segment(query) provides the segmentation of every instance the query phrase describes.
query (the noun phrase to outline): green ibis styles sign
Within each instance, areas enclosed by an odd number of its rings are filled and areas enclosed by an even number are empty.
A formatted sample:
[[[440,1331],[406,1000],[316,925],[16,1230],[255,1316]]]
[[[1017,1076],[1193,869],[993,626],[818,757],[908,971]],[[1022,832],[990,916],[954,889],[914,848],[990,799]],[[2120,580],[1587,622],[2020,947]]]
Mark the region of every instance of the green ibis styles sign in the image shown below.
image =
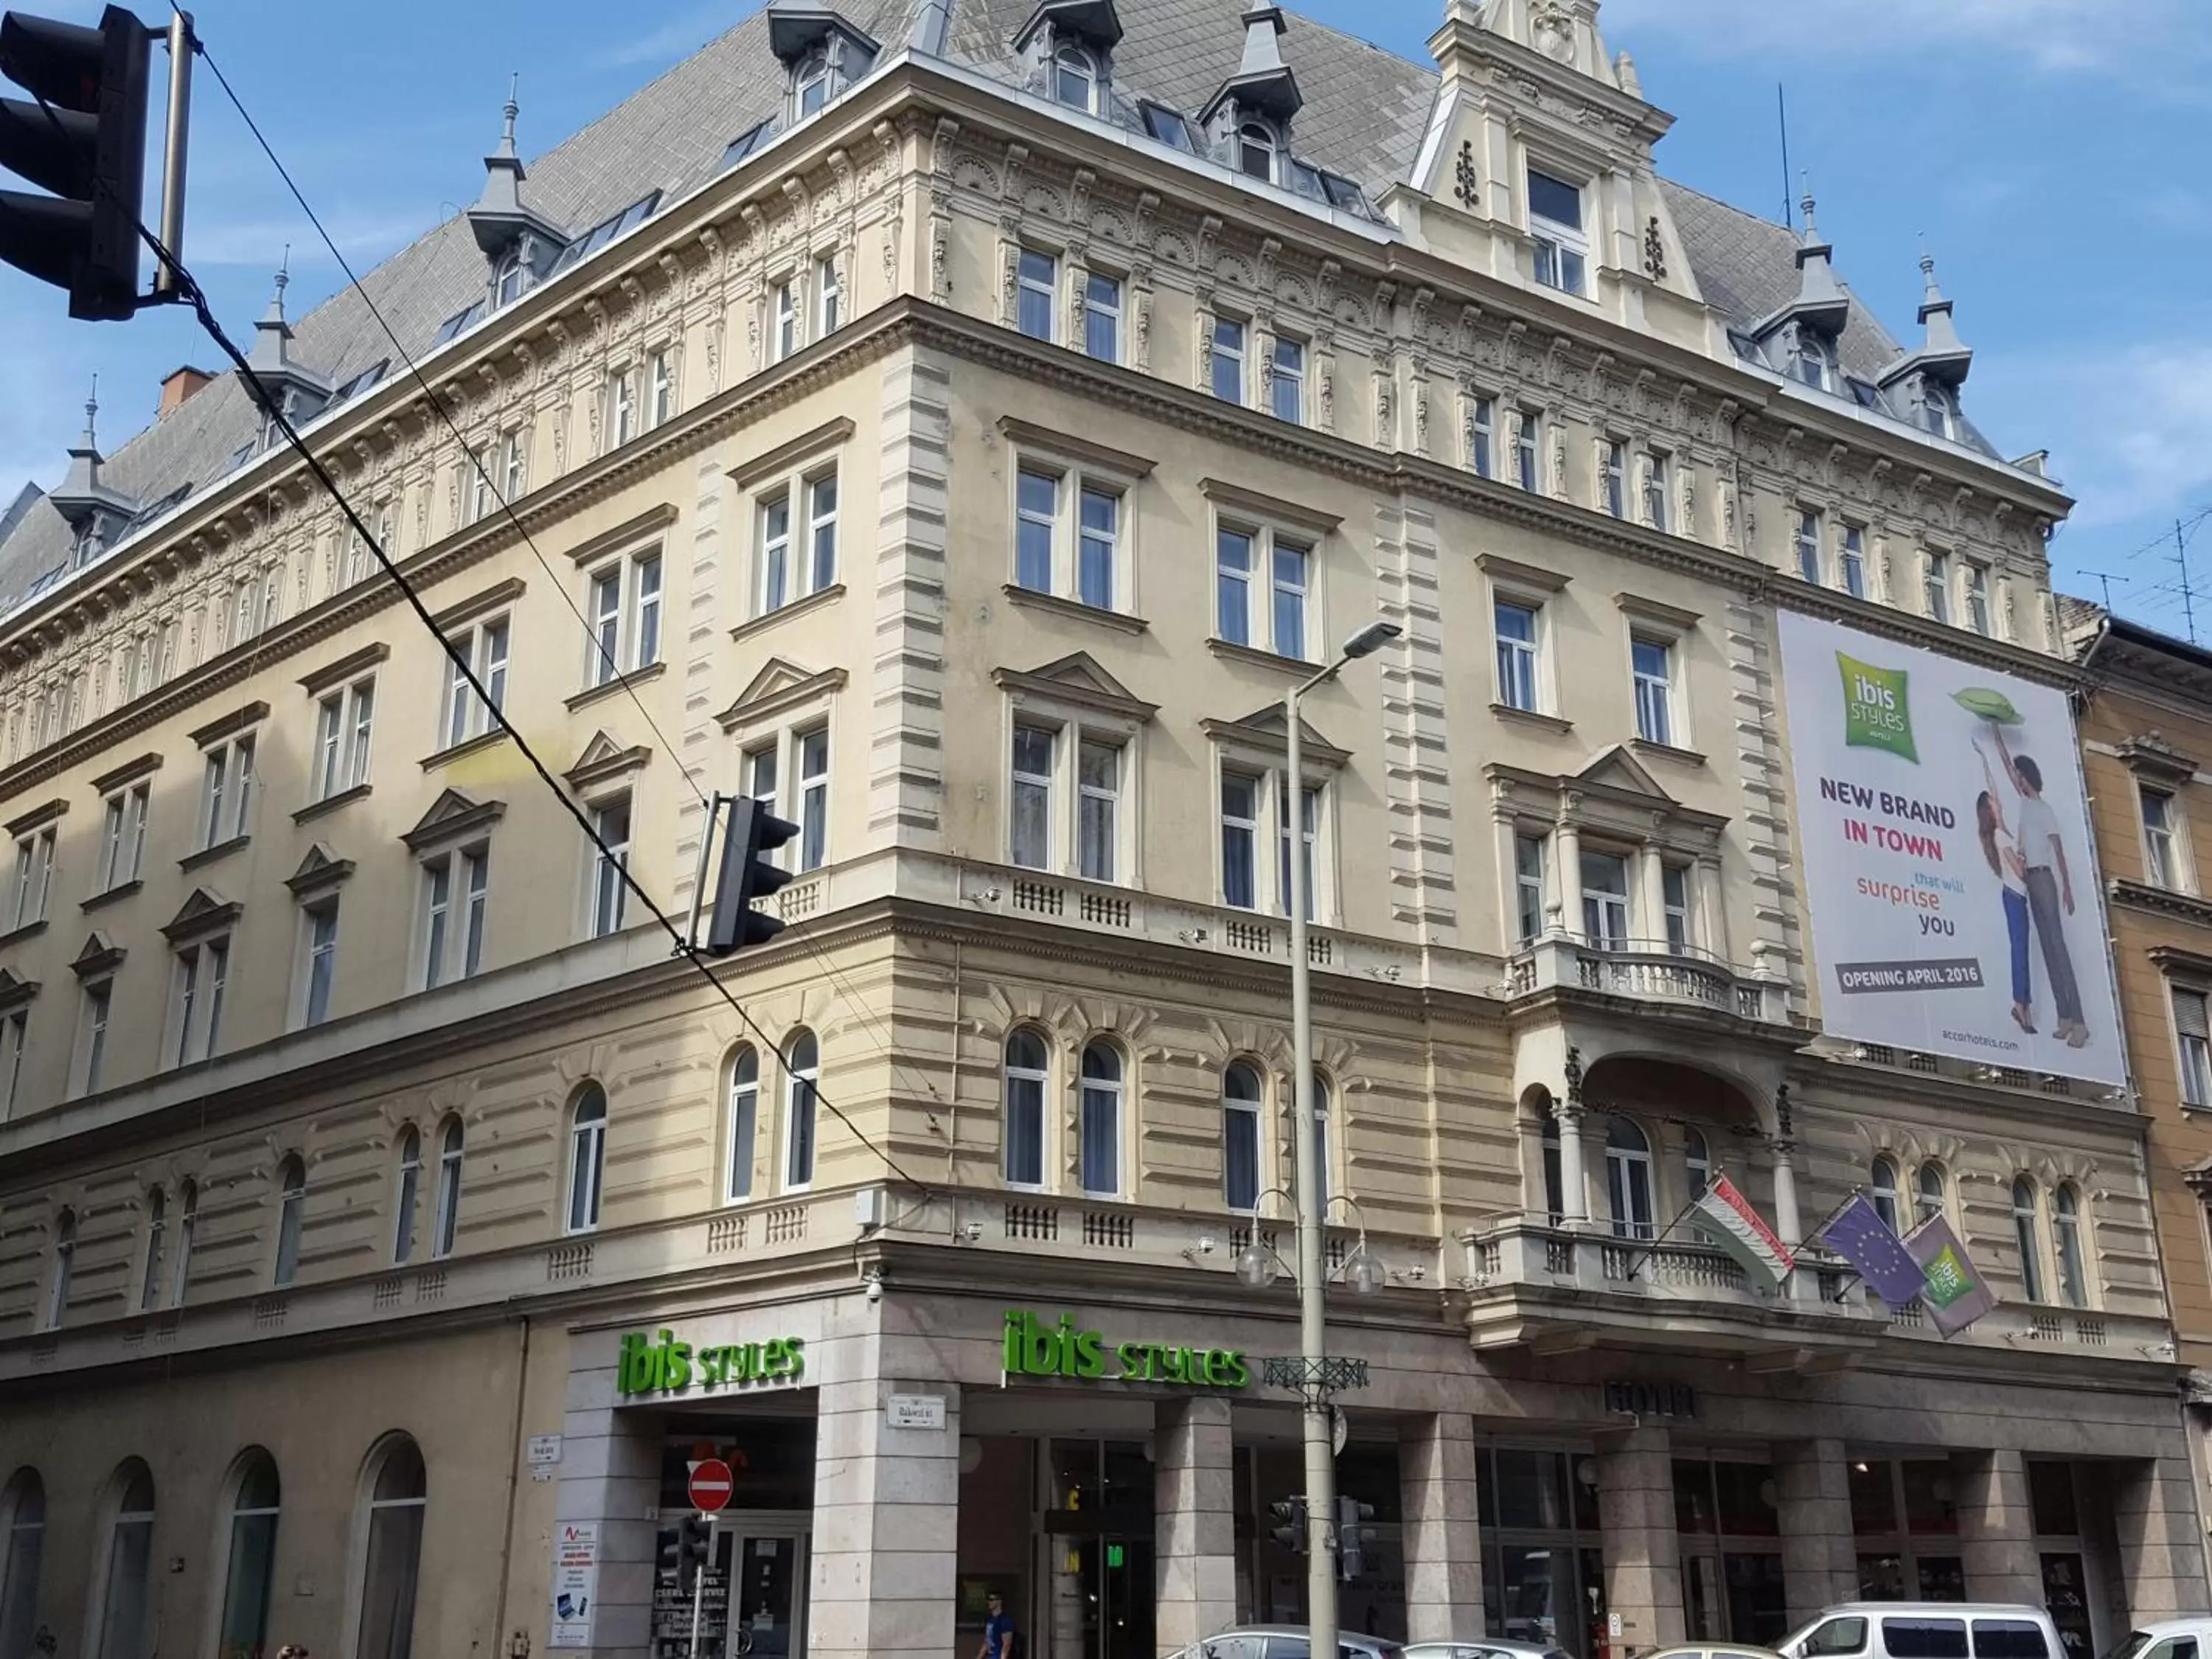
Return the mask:
[[[1189,1388],[1243,1389],[1252,1382],[1245,1351],[1187,1346],[1157,1340],[1131,1340],[1110,1345],[1101,1331],[1077,1328],[1073,1315],[1061,1314],[1056,1323],[1048,1323],[1034,1312],[1012,1309],[1004,1315],[1002,1362],[1006,1377],[1059,1377],[1079,1381],[1113,1381],[1176,1384]]]
[[[617,1394],[624,1397],[654,1392],[679,1392],[696,1384],[711,1389],[798,1382],[804,1374],[803,1340],[796,1336],[703,1347],[677,1340],[672,1331],[663,1328],[654,1336],[645,1332],[628,1332],[621,1337],[617,1366]]]

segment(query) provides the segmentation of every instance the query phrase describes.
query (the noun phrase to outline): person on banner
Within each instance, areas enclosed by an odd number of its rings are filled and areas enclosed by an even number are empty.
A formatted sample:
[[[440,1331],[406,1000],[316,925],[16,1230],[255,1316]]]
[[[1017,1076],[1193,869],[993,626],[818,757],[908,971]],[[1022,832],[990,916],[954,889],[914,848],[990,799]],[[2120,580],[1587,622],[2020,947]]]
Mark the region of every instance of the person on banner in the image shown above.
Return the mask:
[[[2035,1035],[2030,956],[2030,907],[2025,861],[1999,803],[1998,790],[1987,751],[1978,743],[1975,746],[1982,760],[1986,787],[1976,800],[1976,819],[1980,842],[1985,859],[1999,878],[2008,933],[2013,1018],[2026,1034]]]
[[[2044,798],[2042,772],[2033,757],[2011,754],[2001,723],[1991,721],[1997,751],[2020,799],[2016,823],[2033,927],[2040,945],[2057,1018],[2052,1034],[2075,1049],[2085,1046],[2089,1039],[2074,966],[2064,933],[2065,918],[2073,915],[2075,901],[2070,870],[2057,815]]]

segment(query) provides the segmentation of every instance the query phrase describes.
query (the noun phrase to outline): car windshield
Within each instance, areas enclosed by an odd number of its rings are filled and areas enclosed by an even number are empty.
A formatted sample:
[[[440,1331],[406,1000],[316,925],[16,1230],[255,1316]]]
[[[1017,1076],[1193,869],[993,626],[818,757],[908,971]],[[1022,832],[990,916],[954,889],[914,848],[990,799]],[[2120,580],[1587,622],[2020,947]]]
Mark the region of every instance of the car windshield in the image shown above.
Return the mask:
[[[2104,1656],[2104,1659],[2135,1659],[2152,1645],[2155,1638],[2147,1632],[2136,1631],[2129,1633]]]

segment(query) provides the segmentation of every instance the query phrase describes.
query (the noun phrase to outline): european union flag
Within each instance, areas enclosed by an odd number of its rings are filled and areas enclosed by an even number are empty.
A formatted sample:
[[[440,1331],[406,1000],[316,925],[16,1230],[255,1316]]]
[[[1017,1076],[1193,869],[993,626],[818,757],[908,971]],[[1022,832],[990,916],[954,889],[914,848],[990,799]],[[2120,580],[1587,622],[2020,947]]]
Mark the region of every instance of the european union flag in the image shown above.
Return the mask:
[[[1923,1294],[1927,1279],[1923,1268],[1906,1250],[1901,1240],[1864,1194],[1855,1194],[1829,1221],[1820,1235],[1823,1240],[1853,1265],[1868,1285],[1893,1308]]]

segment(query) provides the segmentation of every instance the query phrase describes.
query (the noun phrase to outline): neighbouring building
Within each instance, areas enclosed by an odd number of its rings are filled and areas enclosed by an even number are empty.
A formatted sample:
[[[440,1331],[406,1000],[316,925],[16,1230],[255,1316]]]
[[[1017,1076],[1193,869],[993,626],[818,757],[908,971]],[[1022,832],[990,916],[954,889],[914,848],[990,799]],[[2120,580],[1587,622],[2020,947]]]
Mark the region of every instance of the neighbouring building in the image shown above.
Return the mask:
[[[1839,280],[1810,209],[1800,234],[1659,179],[1663,114],[1600,38],[1595,0],[1451,0],[1419,64],[1261,5],[1193,0],[779,0],[526,167],[509,113],[479,201],[366,277],[367,292],[261,319],[251,377],[293,417],[522,739],[505,732],[233,377],[180,388],[157,424],[107,453],[89,419],[66,475],[0,546],[0,816],[16,849],[0,922],[0,1654],[162,1652],[667,1656],[686,1650],[673,1565],[688,1464],[714,1450],[737,1470],[703,1608],[709,1652],[951,1656],[1002,1591],[1040,1659],[1146,1659],[1244,1618],[1297,1618],[1304,1581],[1269,1513],[1299,1483],[1289,1280],[1248,1285],[1289,1242],[1288,861],[1309,867],[1335,1354],[1366,1365],[1344,1406],[1343,1486],[1376,1510],[1345,1618],[1387,1635],[1542,1638],[1585,1659],[1686,1636],[1754,1641],[1855,1595],[2048,1602],[2083,1656],[2142,1619],[2208,1605],[2142,1115],[2046,1022],[2001,1065],[1829,1035],[1784,698],[1784,628],[1847,623],[1881,647],[2056,695],[2081,683],[2052,610],[2044,538],[2070,503],[2039,465],[1996,455],[1961,405],[1970,358],[1930,270],[1919,344],[1902,345]],[[798,823],[780,939],[702,974],[618,879],[617,861],[683,926],[713,793],[753,795]],[[1948,1342],[1917,1300],[1885,1308],[1807,1237],[1856,1188],[1901,1222],[1942,1218],[1998,1290],[2000,1306]],[[1774,1293],[1674,1218],[1724,1174],[1803,1255]],[[1306,699],[1301,775],[1289,776],[1283,694],[1377,616],[1404,637]]]

